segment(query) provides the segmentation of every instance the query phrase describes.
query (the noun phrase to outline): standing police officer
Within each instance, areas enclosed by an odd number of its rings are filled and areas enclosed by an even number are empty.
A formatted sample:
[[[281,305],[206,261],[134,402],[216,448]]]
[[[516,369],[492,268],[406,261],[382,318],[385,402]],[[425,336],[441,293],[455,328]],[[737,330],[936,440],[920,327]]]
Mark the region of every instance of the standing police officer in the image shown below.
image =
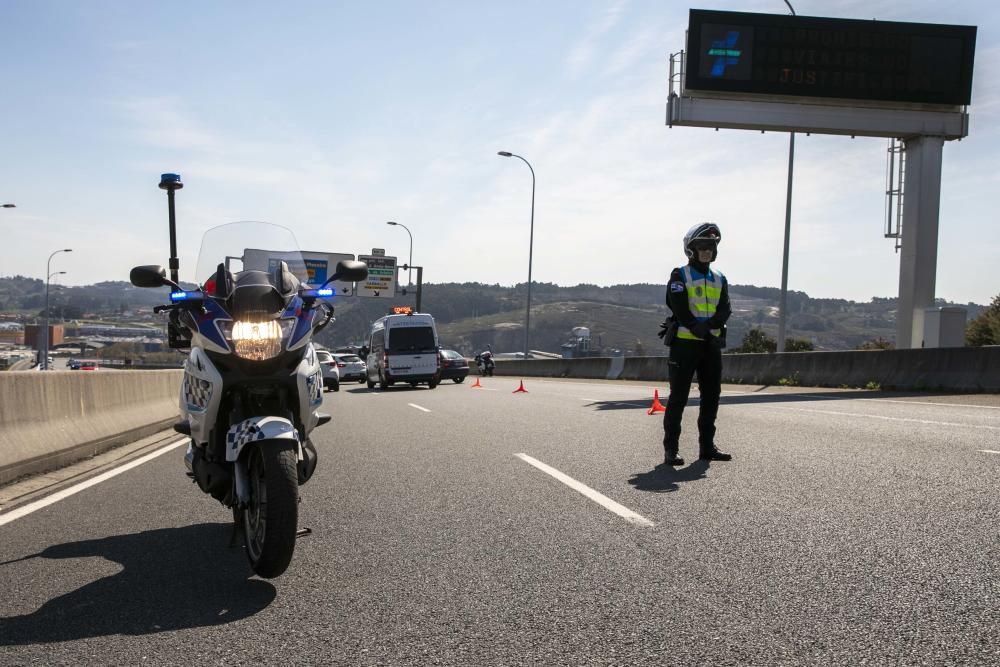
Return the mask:
[[[721,231],[715,223],[701,223],[691,228],[683,238],[684,253],[689,259],[687,265],[673,270],[667,287],[666,302],[673,314],[665,342],[670,345],[669,360],[670,391],[664,417],[664,435],[665,465],[673,466],[684,465],[684,460],[678,454],[682,414],[687,402],[693,375],[697,372],[700,396],[698,424],[699,436],[699,460],[728,461],[733,457],[714,446],[715,424],[721,391],[722,358],[721,350],[725,345],[725,324],[731,314],[727,280],[721,272],[711,269],[709,265],[716,260]]]

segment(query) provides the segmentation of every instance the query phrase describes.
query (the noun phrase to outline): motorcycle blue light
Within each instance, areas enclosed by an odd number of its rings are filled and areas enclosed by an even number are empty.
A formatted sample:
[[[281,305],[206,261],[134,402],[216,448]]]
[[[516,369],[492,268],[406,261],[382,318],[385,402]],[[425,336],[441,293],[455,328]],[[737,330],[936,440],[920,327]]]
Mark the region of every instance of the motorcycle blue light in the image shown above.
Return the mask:
[[[319,289],[312,289],[303,291],[301,295],[305,297],[318,298],[333,297],[336,291],[332,288],[321,288]]]
[[[171,292],[170,297],[171,302],[186,301],[202,301],[204,297],[202,292],[198,291],[177,291],[175,292]]]

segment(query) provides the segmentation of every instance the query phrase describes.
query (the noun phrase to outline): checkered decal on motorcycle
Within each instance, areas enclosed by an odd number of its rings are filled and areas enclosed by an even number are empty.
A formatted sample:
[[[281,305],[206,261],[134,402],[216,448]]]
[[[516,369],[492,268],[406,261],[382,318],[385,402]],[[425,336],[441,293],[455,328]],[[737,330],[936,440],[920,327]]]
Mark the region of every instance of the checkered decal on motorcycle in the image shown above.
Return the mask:
[[[256,424],[248,420],[241,423],[231,428],[227,434],[227,446],[231,449],[236,449],[250,442],[266,438],[264,431]]]
[[[183,384],[184,397],[188,406],[202,410],[206,409],[210,401],[212,393],[212,388],[210,383],[206,381],[197,379],[188,373],[185,373]]]
[[[315,373],[307,378],[307,386],[312,406],[322,402],[323,382],[322,375],[319,373]]]

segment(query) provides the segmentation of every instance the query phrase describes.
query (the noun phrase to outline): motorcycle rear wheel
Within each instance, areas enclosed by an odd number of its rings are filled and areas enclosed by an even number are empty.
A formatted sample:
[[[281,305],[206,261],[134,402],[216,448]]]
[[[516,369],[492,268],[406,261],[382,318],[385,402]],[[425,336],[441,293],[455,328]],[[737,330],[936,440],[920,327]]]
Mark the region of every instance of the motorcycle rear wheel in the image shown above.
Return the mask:
[[[298,504],[297,453],[293,442],[288,440],[254,442],[247,454],[247,460],[250,494],[248,506],[241,511],[247,557],[254,572],[264,578],[274,578],[285,572],[293,555],[296,539]]]

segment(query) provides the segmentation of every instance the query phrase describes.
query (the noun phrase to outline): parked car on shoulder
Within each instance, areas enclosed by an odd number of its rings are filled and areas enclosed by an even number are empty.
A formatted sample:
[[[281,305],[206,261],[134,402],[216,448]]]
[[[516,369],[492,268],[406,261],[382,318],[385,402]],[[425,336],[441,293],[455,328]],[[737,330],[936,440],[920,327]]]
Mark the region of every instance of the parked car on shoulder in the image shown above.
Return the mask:
[[[341,353],[334,353],[333,356],[336,361],[340,379],[344,381],[356,380],[360,383],[364,383],[367,375],[367,368],[365,363],[357,354]]]
[[[334,391],[339,391],[340,378],[338,365],[334,355],[327,350],[317,350],[316,354],[322,370],[323,376],[324,389],[330,389]]]
[[[450,379],[457,384],[463,382],[470,370],[468,362],[461,354],[453,350],[440,350],[441,364],[441,380]]]

